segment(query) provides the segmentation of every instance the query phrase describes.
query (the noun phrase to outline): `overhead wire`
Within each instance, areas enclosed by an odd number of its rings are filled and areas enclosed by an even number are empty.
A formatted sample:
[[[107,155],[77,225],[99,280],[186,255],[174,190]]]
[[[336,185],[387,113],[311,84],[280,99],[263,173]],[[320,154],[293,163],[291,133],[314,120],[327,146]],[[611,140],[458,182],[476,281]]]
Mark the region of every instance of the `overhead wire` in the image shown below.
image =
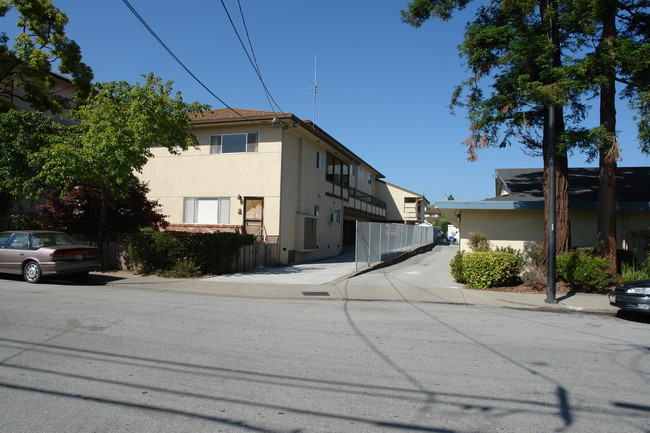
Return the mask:
[[[225,107],[244,119],[251,121],[247,117],[240,113],[229,105],[209,88],[184,64],[164,42],[140,15],[134,7],[130,4],[128,0],[123,0],[123,2],[140,22],[167,52],[189,75],[211,95],[224,105]]]
[[[241,37],[226,5],[224,0],[220,0],[221,4],[236,35],[249,61],[262,85],[267,97],[271,109],[275,112],[273,105],[281,112],[283,112],[271,94],[263,78],[255,56],[252,44],[246,23],[243,12],[240,0],[237,0],[242,21],[250,48],[251,52],[250,54],[247,48]]]

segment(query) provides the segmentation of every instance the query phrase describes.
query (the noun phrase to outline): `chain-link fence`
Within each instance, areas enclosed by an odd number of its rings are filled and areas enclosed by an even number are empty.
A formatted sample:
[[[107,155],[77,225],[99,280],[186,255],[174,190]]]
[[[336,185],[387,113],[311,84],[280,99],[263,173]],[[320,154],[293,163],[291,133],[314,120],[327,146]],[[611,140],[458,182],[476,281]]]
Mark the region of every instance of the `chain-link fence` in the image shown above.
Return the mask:
[[[355,256],[356,270],[375,264],[426,245],[434,243],[434,228],[429,226],[421,226],[387,223],[357,222],[356,237],[356,252]]]

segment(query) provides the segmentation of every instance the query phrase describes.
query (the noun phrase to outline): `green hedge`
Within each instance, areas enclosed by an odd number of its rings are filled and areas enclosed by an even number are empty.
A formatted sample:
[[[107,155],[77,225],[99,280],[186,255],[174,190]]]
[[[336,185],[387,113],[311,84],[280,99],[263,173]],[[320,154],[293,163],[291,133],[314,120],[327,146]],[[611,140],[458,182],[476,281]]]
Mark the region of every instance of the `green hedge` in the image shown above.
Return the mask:
[[[254,237],[250,235],[242,235],[234,233],[195,233],[168,231],[162,232],[151,229],[143,229],[131,238],[126,250],[128,255],[140,272],[147,273],[161,273],[169,275],[180,268],[187,269],[198,269],[201,274],[221,274],[229,271],[231,264],[236,257],[241,246],[254,243]]]
[[[458,251],[452,259],[450,263],[452,277],[454,278],[457,283],[465,284],[466,282],[465,275],[464,277],[463,258],[464,254],[463,251]]]
[[[517,271],[518,259],[516,255],[506,252],[475,252],[464,254],[462,260],[463,273],[467,283],[470,287],[483,289],[498,286],[502,286],[511,283],[517,275]]]
[[[589,291],[601,291],[606,288],[611,284],[611,278],[608,272],[610,268],[610,262],[606,259],[602,257],[592,255],[592,252],[587,249],[578,249],[568,253],[557,256],[556,263],[556,267],[557,275],[568,283],[574,288]]]

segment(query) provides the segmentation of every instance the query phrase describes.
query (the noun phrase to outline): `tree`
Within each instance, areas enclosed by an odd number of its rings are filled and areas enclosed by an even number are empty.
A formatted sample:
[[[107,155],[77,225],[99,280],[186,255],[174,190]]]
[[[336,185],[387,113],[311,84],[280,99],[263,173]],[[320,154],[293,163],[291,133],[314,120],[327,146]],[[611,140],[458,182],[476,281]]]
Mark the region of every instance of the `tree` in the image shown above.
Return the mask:
[[[58,113],[69,107],[70,102],[60,95],[50,92],[54,86],[54,79],[51,73],[56,65],[59,72],[71,76],[73,84],[77,87],[76,97],[82,99],[89,93],[93,76],[91,69],[82,60],[79,46],[65,35],[65,27],[68,22],[66,15],[52,4],[51,0],[0,0],[0,17],[4,17],[14,7],[19,17],[16,25],[21,31],[15,36],[13,46],[9,47],[10,39],[5,32],[0,35],[0,112],[5,111],[11,107],[11,98],[18,98],[31,105],[34,110]],[[24,94],[14,92],[14,86],[24,89]]]
[[[468,24],[460,51],[467,61],[470,77],[457,87],[452,97],[452,107],[466,107],[473,134],[465,141],[471,160],[477,159],[477,149],[490,146],[508,147],[514,139],[521,142],[528,148],[544,155],[544,190],[548,192],[548,160],[551,135],[560,139],[554,143],[558,150],[554,154],[555,164],[558,168],[556,176],[558,210],[557,214],[558,252],[565,252],[570,246],[570,228],[568,208],[568,170],[567,145],[562,139],[565,128],[565,114],[562,107],[570,104],[572,108],[571,119],[580,120],[584,109],[578,101],[579,89],[572,83],[570,68],[560,64],[561,48],[569,31],[558,26],[550,38],[548,31],[550,18],[558,18],[563,8],[548,0],[526,0],[504,1],[481,7],[474,21]],[[413,0],[402,14],[403,20],[418,27],[430,18],[450,19],[454,11],[462,9],[470,2],[463,0]],[[557,120],[553,132],[549,130],[549,108],[553,106]],[[490,79],[493,92],[485,95],[484,84],[486,78]],[[545,203],[548,210],[549,196],[545,194]]]
[[[92,239],[98,233],[100,220],[102,197],[103,191],[92,187],[76,187],[63,194],[49,194],[45,203],[36,207],[39,215],[49,228],[75,233]],[[107,205],[108,222],[104,230],[108,233],[131,233],[141,228],[164,228],[168,225],[164,218],[157,210],[159,202],[147,200],[148,187],[133,177],[126,187],[127,193],[123,198],[109,198]]]
[[[616,122],[617,82],[623,85],[621,96],[628,100],[630,105],[637,113],[638,138],[641,150],[647,154],[650,150],[650,104],[650,46],[647,41],[650,36],[650,14],[648,10],[649,2],[641,0],[575,0],[571,2],[577,39],[583,39],[579,47],[586,53],[578,62],[584,74],[578,77],[590,86],[592,94],[599,97],[600,125],[591,129],[584,128],[580,140],[590,159],[599,158],[599,207],[596,244],[599,253],[611,262],[611,273],[616,273],[616,173],[620,150],[617,139]]]
[[[0,199],[4,203],[0,208],[0,216],[5,216],[10,210],[15,199],[31,196],[31,192],[28,186],[27,181],[35,176],[39,172],[37,168],[29,164],[29,157],[43,148],[52,146],[62,132],[64,127],[56,123],[49,117],[39,112],[35,112],[11,110],[0,114]]]
[[[152,154],[151,147],[158,146],[166,148],[170,153],[177,154],[197,144],[196,138],[190,133],[190,116],[209,108],[199,103],[185,103],[179,93],[172,97],[172,84],[150,74],[145,76],[145,83],[110,82],[97,84],[85,104],[72,111],[70,116],[80,123],[69,127],[66,134],[51,146],[43,148],[30,158],[30,166],[39,168],[38,173],[26,183],[33,195],[39,197],[48,190],[67,191],[75,187],[90,187],[101,191],[101,209],[97,237],[101,243],[108,221],[108,207],[110,198],[124,198],[128,191],[128,186],[135,172],[140,172]]]

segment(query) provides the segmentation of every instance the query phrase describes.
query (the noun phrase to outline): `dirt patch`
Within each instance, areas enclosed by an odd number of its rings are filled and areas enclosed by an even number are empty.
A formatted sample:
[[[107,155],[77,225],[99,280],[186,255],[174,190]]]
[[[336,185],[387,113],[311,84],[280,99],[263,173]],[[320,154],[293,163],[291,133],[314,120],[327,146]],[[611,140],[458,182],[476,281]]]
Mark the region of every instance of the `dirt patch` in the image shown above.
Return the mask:
[[[496,287],[492,287],[486,290],[504,292],[518,293],[541,294],[546,293],[546,288],[539,290],[534,289],[524,284],[509,286]],[[556,286],[556,296],[563,296],[570,292],[571,290],[569,286],[566,283],[557,281]]]

